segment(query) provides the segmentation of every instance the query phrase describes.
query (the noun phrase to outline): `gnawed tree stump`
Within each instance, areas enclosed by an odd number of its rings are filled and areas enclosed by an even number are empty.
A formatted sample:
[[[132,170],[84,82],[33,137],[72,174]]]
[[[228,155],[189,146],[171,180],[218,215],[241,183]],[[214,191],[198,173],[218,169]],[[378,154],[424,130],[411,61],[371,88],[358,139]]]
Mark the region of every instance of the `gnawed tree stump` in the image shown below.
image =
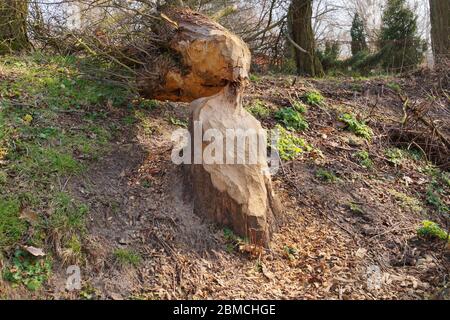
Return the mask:
[[[142,94],[153,99],[191,102],[192,111],[190,125],[192,152],[197,138],[203,141],[203,135],[209,130],[215,130],[223,136],[223,146],[227,146],[226,137],[227,129],[246,131],[250,129],[257,133],[263,132],[260,123],[242,107],[241,96],[248,79],[250,63],[250,51],[242,40],[206,17],[188,10],[171,10],[165,12],[159,32],[166,35],[169,50],[158,61],[150,63],[139,79]],[[235,149],[224,148],[215,157],[225,161],[220,163],[210,163],[201,158],[197,162],[193,154],[193,164],[187,165],[188,180],[193,196],[195,213],[223,225],[228,226],[238,235],[246,238],[253,244],[268,246],[280,207],[273,190],[267,163],[266,149],[256,154],[256,161],[251,164],[237,161],[239,157],[249,159],[250,149],[244,145],[244,152],[240,153]],[[212,142],[200,142],[200,155],[210,146]],[[232,156],[236,158],[232,164],[225,164],[227,156]],[[195,129],[194,122],[200,122],[202,127],[200,131]]]
[[[247,132],[264,133],[263,129],[258,121],[242,107],[241,98],[242,89],[235,84],[229,84],[214,96],[196,100],[191,104],[192,110],[190,123],[191,145],[191,151],[195,148],[195,137],[200,133],[204,136],[210,130],[216,130],[215,139],[219,131],[222,138],[223,153],[214,155],[220,163],[208,163],[204,157],[200,164],[196,164],[194,154],[192,164],[187,167],[194,200],[194,211],[199,215],[205,216],[223,225],[230,226],[236,234],[247,238],[251,243],[265,246],[269,246],[270,236],[275,228],[275,217],[278,213],[280,206],[274,194],[267,164],[266,150],[252,150],[248,140],[244,140],[242,146],[236,143],[228,149],[227,142],[227,132]],[[215,140],[208,143],[203,142],[201,150],[203,155],[207,156],[218,150],[209,152],[206,148],[211,148]],[[201,124],[201,131],[193,125],[196,121]],[[227,164],[227,159],[232,159],[231,164]],[[249,165],[249,159],[255,157]]]

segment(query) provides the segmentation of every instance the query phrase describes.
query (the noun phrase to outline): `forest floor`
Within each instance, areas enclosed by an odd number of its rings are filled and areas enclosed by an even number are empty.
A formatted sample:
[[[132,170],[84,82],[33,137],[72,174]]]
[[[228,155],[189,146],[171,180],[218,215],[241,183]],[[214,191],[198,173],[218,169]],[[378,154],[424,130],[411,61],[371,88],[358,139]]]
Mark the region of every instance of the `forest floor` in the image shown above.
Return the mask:
[[[0,58],[0,240],[0,298],[77,299],[410,299],[449,298],[450,249],[448,240],[422,236],[417,232],[425,220],[434,221],[445,230],[450,202],[450,176],[448,172],[448,154],[441,154],[436,130],[445,138],[449,136],[450,120],[448,74],[436,74],[426,71],[401,77],[303,79],[290,76],[253,76],[244,98],[245,107],[258,118],[268,130],[279,122],[278,110],[298,105],[308,129],[291,134],[304,139],[310,147],[302,151],[295,160],[284,161],[281,170],[273,177],[275,189],[284,207],[270,248],[257,255],[247,252],[245,242],[227,229],[213,224],[195,215],[189,195],[184,193],[182,169],[171,162],[172,132],[187,125],[189,109],[187,104],[140,100],[118,86],[80,76],[82,63],[74,58],[37,56]],[[426,116],[436,127],[429,133],[418,124],[412,125],[423,134],[409,141],[398,130],[406,129],[407,103],[413,106],[428,105]],[[72,264],[81,268],[82,289],[66,290],[67,268]],[[353,116],[353,126],[340,120],[343,114]],[[423,135],[438,142],[420,144]],[[442,235],[443,230],[434,228],[433,235]],[[442,169],[428,161],[434,160]]]

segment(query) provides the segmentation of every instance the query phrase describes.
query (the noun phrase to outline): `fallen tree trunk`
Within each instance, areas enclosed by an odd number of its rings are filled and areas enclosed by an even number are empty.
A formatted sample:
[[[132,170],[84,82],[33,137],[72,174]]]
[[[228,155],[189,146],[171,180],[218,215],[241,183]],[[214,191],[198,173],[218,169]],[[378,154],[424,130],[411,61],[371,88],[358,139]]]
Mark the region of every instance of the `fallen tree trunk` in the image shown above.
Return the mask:
[[[206,17],[188,10],[171,9],[165,13],[156,33],[164,37],[167,44],[166,53],[148,64],[139,77],[139,86],[143,95],[153,99],[191,102],[192,111],[190,128],[192,151],[196,147],[194,142],[200,139],[200,150],[192,154],[192,161],[200,153],[200,160],[187,165],[189,187],[193,195],[195,212],[220,224],[228,226],[237,234],[248,239],[252,244],[268,246],[272,232],[276,227],[275,218],[281,208],[273,191],[267,163],[266,149],[257,153],[255,162],[249,161],[255,151],[254,140],[245,140],[244,145],[235,147],[235,138],[227,141],[227,130],[234,132],[263,132],[260,123],[242,107],[241,96],[247,82],[250,65],[250,51],[242,40]],[[211,163],[203,156],[213,143],[222,143],[223,148],[215,149],[214,158],[223,160]],[[209,132],[215,132],[214,141],[205,142],[203,138]],[[196,130],[195,123],[201,123],[201,130]],[[230,158],[234,159],[232,163],[224,161]],[[233,148],[228,148],[231,141]]]

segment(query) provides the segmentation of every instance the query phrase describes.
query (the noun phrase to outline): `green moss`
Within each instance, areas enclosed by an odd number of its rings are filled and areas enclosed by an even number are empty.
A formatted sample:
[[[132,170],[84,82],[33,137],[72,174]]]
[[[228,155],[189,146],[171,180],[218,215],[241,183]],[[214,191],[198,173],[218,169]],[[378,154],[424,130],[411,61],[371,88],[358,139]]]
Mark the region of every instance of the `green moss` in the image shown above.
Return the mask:
[[[0,252],[9,246],[13,245],[18,242],[26,231],[27,227],[25,222],[19,218],[20,212],[20,202],[16,199],[10,199],[0,198]]]
[[[434,239],[439,239],[445,241],[447,241],[448,237],[448,233],[444,230],[436,223],[432,221],[427,220],[423,220],[421,225],[417,230],[417,234],[422,237]]]

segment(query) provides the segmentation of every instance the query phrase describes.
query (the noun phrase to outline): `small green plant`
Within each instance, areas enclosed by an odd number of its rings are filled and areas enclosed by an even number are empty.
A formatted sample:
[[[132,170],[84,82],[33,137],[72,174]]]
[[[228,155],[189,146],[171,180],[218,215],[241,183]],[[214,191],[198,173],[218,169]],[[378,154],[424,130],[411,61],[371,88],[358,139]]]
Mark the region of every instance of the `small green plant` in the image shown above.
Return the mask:
[[[258,272],[263,272],[263,265],[260,260],[257,260],[255,264],[255,270]]]
[[[442,181],[445,186],[450,188],[450,172],[442,172],[441,177]]]
[[[434,179],[439,178],[439,177],[441,173],[440,169],[438,168],[434,165],[430,163],[427,163],[426,165],[419,168],[418,171],[429,176]]]
[[[340,118],[340,120],[346,124],[346,129],[365,139],[369,140],[373,137],[373,132],[371,128],[363,122],[356,119],[356,118],[353,114],[345,113]]]
[[[308,103],[310,105],[320,105],[323,103],[324,99],[323,95],[320,92],[316,91],[312,91],[305,93],[303,97],[307,104]]]
[[[356,214],[360,215],[365,213],[363,209],[362,209],[358,203],[353,202],[349,202],[348,205],[348,209],[349,207],[350,211]]]
[[[136,119],[139,120],[139,127],[143,128],[142,129],[142,132],[147,136],[152,136],[155,131],[157,131],[157,129],[153,124],[151,120],[146,113],[140,110],[136,110],[134,114]]]
[[[223,234],[226,241],[226,248],[227,252],[232,253],[237,248],[241,245],[247,243],[248,241],[247,239],[239,237],[239,236],[235,234],[232,230],[228,228],[224,228],[223,230]]]
[[[269,117],[271,112],[270,109],[266,106],[264,102],[258,99],[256,99],[248,106],[246,108],[247,111],[257,118],[263,119]]]
[[[426,193],[426,197],[427,203],[434,207],[438,212],[443,212],[441,213],[449,212],[449,208],[446,204],[442,199],[445,193],[445,184],[444,186],[440,184],[438,179],[437,178],[433,178],[433,179],[429,185],[428,185]]]
[[[8,178],[6,173],[2,171],[0,171],[0,186],[6,184]]]
[[[130,265],[136,267],[141,263],[142,259],[142,258],[139,253],[133,251],[128,249],[119,248],[114,251],[114,255],[118,262],[123,265]]]
[[[83,300],[91,300],[95,298],[98,294],[97,289],[94,287],[93,287],[91,283],[85,283],[81,289],[79,293],[80,298]]]
[[[411,197],[402,192],[397,191],[393,189],[389,189],[388,191],[400,204],[403,208],[409,208],[413,211],[415,212],[419,212],[423,211],[423,208],[419,200],[413,197]]]
[[[298,250],[295,248],[290,246],[286,246],[283,248],[284,254],[289,260],[294,260],[298,255]]]
[[[82,246],[80,239],[76,234],[73,234],[69,240],[65,243],[65,248],[63,254],[66,261],[76,264],[80,263],[83,259]]]
[[[394,82],[388,82],[386,86],[397,93],[400,93],[402,89],[401,90],[401,86],[398,83]]]
[[[125,125],[133,125],[137,120],[134,116],[130,115],[126,115],[128,116],[125,116],[122,120]]]
[[[277,125],[276,130],[278,131],[279,137],[277,143],[277,148],[279,155],[281,159],[287,161],[296,159],[301,153],[305,152],[309,152],[313,150],[313,147],[309,144],[302,138],[298,137],[292,133],[291,133],[279,125]]]
[[[307,106],[300,101],[299,101],[296,100],[291,103],[291,107],[295,110],[301,113],[301,114],[305,114],[307,111]]]
[[[423,220],[421,225],[417,230],[417,232],[418,236],[426,238],[435,239],[439,239],[445,241],[449,240],[448,239],[448,233],[444,230],[436,223],[432,221],[427,220]]]
[[[334,173],[330,171],[320,168],[316,171],[316,177],[325,182],[330,183],[336,182],[338,179]]]
[[[170,117],[169,120],[169,121],[171,124],[185,128],[187,128],[188,124],[189,123],[185,120],[179,119],[174,117]]]
[[[423,152],[417,149],[411,148],[410,149],[406,149],[402,150],[404,152],[405,156],[415,161],[419,161],[423,160]]]
[[[302,131],[308,129],[309,125],[300,112],[297,111],[292,108],[284,108],[275,113],[275,119],[279,120],[288,130],[297,131]]]
[[[354,154],[354,156],[358,159],[361,166],[367,169],[369,169],[373,167],[373,162],[370,158],[369,153],[366,151],[360,151]]]
[[[401,164],[403,161],[405,157],[403,150],[402,150],[398,148],[389,148],[385,151],[385,155],[388,160],[393,164],[396,166]]]
[[[252,82],[256,82],[256,83],[260,81],[261,79],[260,77],[255,74],[250,74],[249,76],[249,80]]]
[[[142,99],[140,102],[139,106],[145,109],[152,110],[156,109],[159,105],[159,102],[157,100],[149,99]]]
[[[223,231],[223,233],[225,240],[230,241],[234,241],[236,238],[236,236],[232,230],[228,228],[224,228]]]
[[[4,279],[18,285],[21,284],[26,286],[29,290],[34,291],[38,290],[49,277],[51,270],[51,263],[49,259],[37,258],[32,256],[26,252],[21,250],[16,250],[16,251],[12,260],[12,266],[4,268],[3,275]]]

